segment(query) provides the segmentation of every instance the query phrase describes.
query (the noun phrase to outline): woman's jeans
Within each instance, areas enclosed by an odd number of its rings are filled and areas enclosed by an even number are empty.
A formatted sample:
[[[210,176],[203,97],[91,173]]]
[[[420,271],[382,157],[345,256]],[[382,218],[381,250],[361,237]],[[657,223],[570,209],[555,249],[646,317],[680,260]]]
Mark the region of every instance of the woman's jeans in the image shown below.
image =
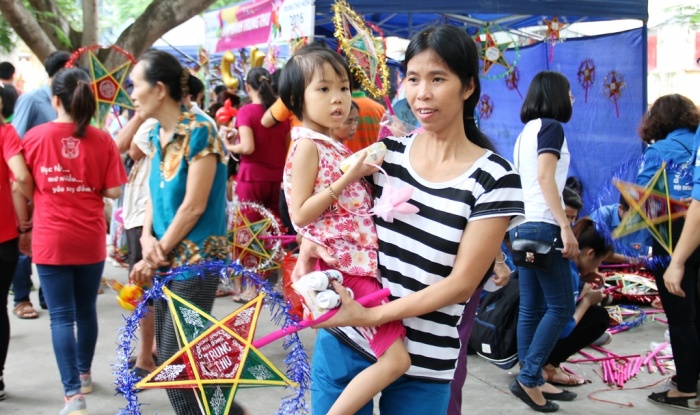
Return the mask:
[[[533,388],[543,385],[542,368],[575,310],[575,302],[572,283],[570,261],[562,257],[560,250],[555,250],[551,266],[548,271],[540,271],[522,267],[518,267],[520,286],[520,296],[519,317],[517,329],[518,357],[522,366],[517,380],[526,387]],[[550,244],[557,240],[557,246],[561,246],[561,232],[558,226],[542,222],[527,222],[510,231],[510,240],[521,239],[534,240]]]
[[[95,264],[83,265],[37,265],[40,282],[43,288],[50,317],[52,340],[55,355],[66,397],[80,392],[81,385],[79,375],[90,372],[98,335],[98,326],[96,308],[96,301],[104,267],[104,260]]]

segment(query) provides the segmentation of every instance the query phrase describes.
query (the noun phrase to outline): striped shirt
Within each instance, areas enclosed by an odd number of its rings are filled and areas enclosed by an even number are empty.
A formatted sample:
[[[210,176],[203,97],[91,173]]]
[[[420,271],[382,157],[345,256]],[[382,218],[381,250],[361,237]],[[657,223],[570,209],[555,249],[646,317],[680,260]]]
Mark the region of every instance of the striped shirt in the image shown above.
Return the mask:
[[[420,209],[419,213],[410,215],[395,214],[392,224],[376,217],[375,221],[379,240],[379,267],[383,286],[390,289],[392,299],[404,297],[446,278],[452,271],[462,235],[469,221],[506,216],[511,217],[510,228],[524,220],[524,209],[520,178],[512,165],[501,157],[489,151],[475,162],[467,172],[446,182],[434,183],[424,180],[413,170],[408,157],[415,136],[383,139],[388,149],[382,165],[390,177],[392,187],[397,188],[412,186],[415,190],[409,202]],[[425,315],[402,320],[407,332],[405,343],[412,362],[407,376],[442,382],[451,382],[460,347],[457,325],[464,311],[465,303],[450,305]],[[374,360],[367,343],[355,328],[340,328],[332,330],[336,336],[369,359]],[[386,177],[378,173],[373,176],[376,196],[380,196],[387,183]]]

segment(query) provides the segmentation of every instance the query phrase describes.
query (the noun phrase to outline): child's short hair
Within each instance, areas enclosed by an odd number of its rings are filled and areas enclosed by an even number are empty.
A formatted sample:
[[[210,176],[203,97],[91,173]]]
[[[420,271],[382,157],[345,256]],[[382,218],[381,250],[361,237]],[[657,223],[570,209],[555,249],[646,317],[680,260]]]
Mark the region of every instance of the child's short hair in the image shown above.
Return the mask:
[[[280,97],[285,105],[299,120],[303,120],[303,109],[304,93],[306,88],[310,83],[315,72],[321,70],[325,64],[329,64],[338,76],[345,77],[350,80],[352,75],[346,61],[336,52],[326,47],[319,46],[314,43],[306,46],[293,55],[284,66],[280,80],[279,91]]]

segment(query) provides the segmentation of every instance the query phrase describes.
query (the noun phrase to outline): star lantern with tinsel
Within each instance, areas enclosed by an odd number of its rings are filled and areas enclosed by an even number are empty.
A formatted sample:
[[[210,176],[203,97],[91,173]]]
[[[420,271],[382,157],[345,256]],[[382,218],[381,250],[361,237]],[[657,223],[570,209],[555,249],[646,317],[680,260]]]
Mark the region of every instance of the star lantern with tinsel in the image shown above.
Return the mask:
[[[478,110],[480,119],[488,120],[491,116],[493,112],[494,108],[493,102],[489,95],[483,93],[478,104]]]
[[[168,301],[169,308],[176,330],[181,350],[136,384],[136,389],[163,388],[178,388],[193,389],[202,409],[206,415],[223,415],[228,414],[239,387],[296,386],[257,349],[252,344],[264,298],[262,294],[222,319],[218,320],[164,287],[163,292]]]
[[[591,88],[595,81],[595,74],[596,69],[594,61],[589,57],[581,62],[577,74],[578,81],[580,85],[584,88],[585,94],[584,102],[587,103],[588,91]]]
[[[669,254],[673,254],[672,233],[672,222],[676,219],[685,216],[688,206],[683,202],[670,198],[665,161],[645,187],[617,180],[613,182],[620,192],[621,196],[626,200],[630,207],[630,211],[621,221],[619,225],[612,233],[613,237],[618,238],[646,228]]]
[[[277,218],[268,210],[262,206],[251,202],[241,202],[236,210],[230,225],[230,241],[232,245],[233,259],[238,261],[244,268],[253,272],[263,272],[279,268],[280,264],[281,239],[277,237],[282,234]]]
[[[80,48],[73,53],[66,64],[66,67],[73,67],[77,61],[83,54],[87,53],[92,83],[91,83],[97,106],[95,120],[98,127],[103,127],[108,114],[113,108],[118,120],[117,110],[113,107],[117,105],[123,108],[134,109],[134,105],[128,93],[123,87],[125,81],[127,77],[132,64],[136,63],[135,58],[129,53],[123,49],[113,45],[109,47],[126,57],[126,62],[109,71],[93,52],[103,48],[100,44]]]
[[[511,72],[511,66],[505,58],[504,53],[513,42],[509,41],[501,44],[497,43],[493,35],[489,29],[485,28],[477,34],[475,40],[480,47],[478,53],[482,63],[482,76],[487,74],[494,65],[499,65],[505,68],[507,73]]]
[[[548,42],[550,46],[549,61],[552,62],[554,53],[554,48],[555,44],[562,41],[561,34],[561,30],[568,25],[564,21],[560,21],[560,19],[558,16],[554,16],[550,19],[544,19],[544,23],[546,27],[546,32],[544,37],[544,41]]]
[[[616,112],[617,119],[620,117],[618,102],[622,94],[622,92],[626,87],[623,75],[617,71],[613,70],[614,71],[610,71],[606,77],[604,84],[604,93],[607,98],[613,100]]]
[[[512,71],[506,75],[505,79],[506,87],[510,90],[515,90],[522,99],[523,97],[519,90],[518,86],[520,78],[520,73],[518,67],[513,67]]]
[[[389,89],[389,72],[386,62],[384,39],[376,26],[366,23],[344,0],[339,0],[331,7],[334,13],[333,18],[335,29],[334,35],[338,41],[338,47],[347,57],[351,68],[364,88],[376,98],[385,98]],[[388,108],[393,116],[393,110],[387,98]],[[374,32],[380,33],[375,37]]]

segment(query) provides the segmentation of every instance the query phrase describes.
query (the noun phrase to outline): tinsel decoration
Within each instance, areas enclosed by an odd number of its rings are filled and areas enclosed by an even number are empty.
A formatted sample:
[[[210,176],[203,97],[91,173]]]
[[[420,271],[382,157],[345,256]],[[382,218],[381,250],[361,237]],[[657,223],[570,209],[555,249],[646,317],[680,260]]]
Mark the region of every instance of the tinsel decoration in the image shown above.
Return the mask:
[[[284,327],[297,324],[298,319],[289,313],[289,307],[280,293],[276,292],[268,282],[262,279],[260,275],[247,270],[238,263],[226,263],[222,261],[208,261],[203,263],[182,266],[157,275],[153,280],[153,286],[145,292],[141,301],[130,316],[124,318],[126,323],[118,332],[117,363],[113,364],[117,392],[123,395],[128,404],[119,410],[119,415],[141,415],[141,405],[134,387],[141,378],[129,371],[128,360],[134,349],[132,343],[136,337],[139,322],[148,312],[147,299],[156,300],[166,299],[162,290],[172,280],[191,278],[210,278],[215,277],[225,279],[232,273],[242,275],[249,279],[265,297],[265,303],[270,309],[273,322]],[[283,345],[288,354],[285,360],[287,377],[298,385],[293,394],[283,399],[276,413],[280,415],[308,413],[309,409],[304,396],[310,389],[310,370],[309,360],[297,333],[286,336]]]
[[[505,80],[506,85],[509,90],[515,90],[522,100],[523,97],[518,86],[520,78],[520,73],[518,67],[513,67],[512,71],[506,75]]]
[[[479,118],[484,120],[488,120],[491,116],[494,110],[494,105],[493,101],[490,96],[486,94],[482,94],[482,95],[477,106],[477,109],[479,113]]]
[[[595,81],[595,76],[596,70],[594,61],[590,58],[586,58],[580,65],[577,74],[578,81],[582,88],[584,88],[585,93],[584,98],[584,102],[587,103],[588,91],[593,85]]]
[[[333,21],[335,28],[334,36],[338,41],[339,47],[348,58],[350,68],[361,82],[362,86],[376,98],[381,98],[386,96],[389,90],[389,71],[386,63],[385,48],[382,36],[375,36],[372,30],[364,21],[362,17],[358,14],[343,0],[338,0],[332,5]]]
[[[620,117],[618,101],[621,98],[622,92],[626,87],[623,75],[619,72],[614,70],[609,72],[605,79],[603,86],[603,92],[606,97],[614,102],[614,105],[616,112],[617,119]]]

